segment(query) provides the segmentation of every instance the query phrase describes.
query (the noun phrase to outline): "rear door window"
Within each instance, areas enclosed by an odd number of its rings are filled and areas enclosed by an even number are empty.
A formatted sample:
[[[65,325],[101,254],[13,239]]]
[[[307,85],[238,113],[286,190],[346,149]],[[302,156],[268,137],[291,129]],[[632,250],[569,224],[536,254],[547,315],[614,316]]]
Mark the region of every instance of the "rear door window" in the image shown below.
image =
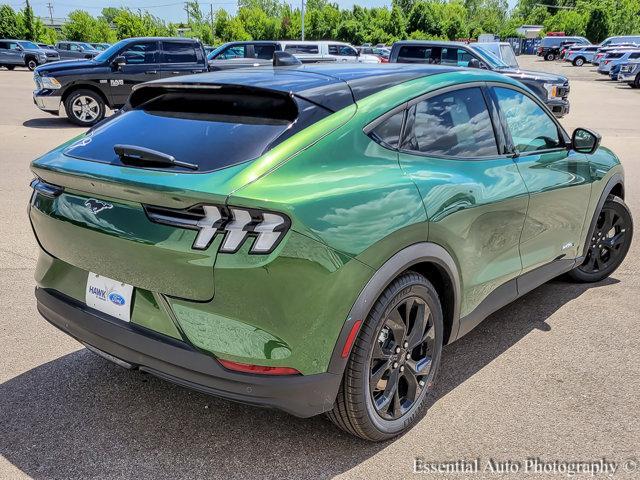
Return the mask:
[[[290,44],[285,46],[285,51],[292,54],[319,54],[319,46],[316,44]]]
[[[432,48],[427,46],[416,46],[404,45],[406,46],[401,46],[398,55],[398,63],[433,63],[432,54]]]
[[[197,57],[195,44],[190,42],[179,42],[163,41],[163,47],[164,63],[197,63]]]
[[[245,45],[234,45],[228,47],[216,56],[215,59],[220,60],[226,60],[238,58],[245,58],[246,54],[246,50],[247,46]]]
[[[154,64],[159,62],[158,57],[158,53],[157,42],[153,41],[148,41],[144,42],[138,42],[129,44],[120,52],[119,56],[123,56],[128,65],[133,65]]]
[[[271,60],[273,59],[274,52],[276,51],[276,45],[254,45],[254,57],[258,59]]]
[[[423,100],[409,109],[406,120],[405,133],[402,143],[402,150],[428,155],[463,158],[487,157],[499,155],[492,124],[484,97],[479,88],[474,87],[452,91]]]

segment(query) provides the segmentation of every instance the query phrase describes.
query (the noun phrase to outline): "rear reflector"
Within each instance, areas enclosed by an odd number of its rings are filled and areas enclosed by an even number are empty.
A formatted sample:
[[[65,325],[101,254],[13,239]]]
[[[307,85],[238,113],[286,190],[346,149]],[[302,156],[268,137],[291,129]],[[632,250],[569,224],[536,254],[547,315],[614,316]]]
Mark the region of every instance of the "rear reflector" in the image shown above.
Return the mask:
[[[293,368],[287,367],[276,367],[255,365],[239,363],[226,360],[218,359],[219,363],[224,367],[230,370],[246,373],[269,375],[300,375],[299,371]]]
[[[342,358],[347,358],[350,352],[352,346],[355,340],[360,327],[362,323],[362,320],[357,320],[352,327],[350,332],[345,343],[341,354]]]

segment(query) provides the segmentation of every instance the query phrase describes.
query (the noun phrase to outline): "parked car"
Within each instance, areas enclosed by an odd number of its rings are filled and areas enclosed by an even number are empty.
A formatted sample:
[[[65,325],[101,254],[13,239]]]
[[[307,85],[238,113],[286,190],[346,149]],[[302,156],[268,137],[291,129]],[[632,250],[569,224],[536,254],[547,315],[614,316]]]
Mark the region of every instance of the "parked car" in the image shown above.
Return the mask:
[[[609,37],[602,41],[600,45],[604,47],[611,45],[631,44],[640,45],[640,35],[629,35],[625,36],[617,36]]]
[[[635,49],[639,47],[634,44],[622,44],[620,45],[615,45],[604,47],[599,48],[593,58],[592,64],[598,66],[603,58],[609,53],[615,51],[620,51],[624,50]]]
[[[210,53],[216,49],[216,47],[209,45],[203,45],[204,50],[206,55],[208,56]]]
[[[542,57],[546,60],[551,61],[559,57],[561,47],[568,44],[575,45],[584,45],[586,46],[592,44],[586,38],[577,36],[572,37],[566,36],[547,36],[542,39],[537,49],[537,55]]]
[[[506,42],[483,42],[481,43],[471,43],[470,46],[475,49],[479,48],[489,52],[499,59],[504,63],[509,66],[516,69],[520,69],[516,55],[510,43]]]
[[[608,53],[600,62],[597,71],[601,74],[608,75],[610,71],[612,66],[618,64],[623,63],[640,58],[640,50],[636,49],[635,50],[629,49],[627,50],[615,50]]]
[[[99,51],[103,51],[107,49],[112,45],[108,43],[90,43],[89,45],[93,47],[95,49]]]
[[[37,87],[33,94],[34,103],[42,110],[58,116],[61,104],[70,121],[81,126],[91,126],[103,119],[107,108],[116,109],[124,105],[134,85],[150,80],[207,71],[207,63],[201,43],[197,40],[176,38],[154,38],[146,37],[128,39],[118,42],[92,59],[63,61],[38,67],[33,77]]]
[[[64,60],[73,59],[90,59],[98,55],[100,52],[88,43],[82,42],[77,42],[63,41],[57,43],[55,47],[56,51],[59,53],[60,59]]]
[[[474,44],[467,44],[458,42],[426,41],[427,40],[397,42],[393,45],[390,59],[390,63],[410,63],[437,64],[479,68],[495,71],[520,81],[528,87],[542,99],[556,116],[561,117],[569,113],[570,105],[568,99],[570,88],[568,78],[548,73],[529,71],[514,68],[508,65],[490,53]]]
[[[380,57],[373,55],[360,54],[353,46],[343,42],[321,41],[298,41],[285,40],[281,41],[250,41],[230,42],[222,45],[208,55],[209,66],[211,70],[223,70],[244,67],[272,65],[274,51],[284,51],[293,55],[303,63],[325,63],[329,62],[368,63],[381,63]]]
[[[361,46],[356,48],[360,55],[374,55],[378,57],[382,63],[387,63],[389,58],[390,52],[390,48],[382,46],[370,47]]]
[[[259,68],[159,80],[135,87],[126,110],[99,127],[35,160],[29,216],[40,250],[35,274],[37,307],[45,319],[103,357],[123,367],[145,371],[180,385],[235,401],[281,409],[302,418],[324,413],[341,428],[366,440],[385,441],[412,428],[425,415],[441,364],[442,347],[466,334],[491,313],[556,276],[566,273],[577,282],[598,282],[612,274],[626,256],[633,236],[632,216],[624,201],[624,174],[617,156],[599,145],[600,135],[579,127],[570,137],[540,99],[516,80],[494,72],[433,65],[353,65],[322,64],[278,71]],[[412,88],[389,88],[410,82]]]
[[[38,42],[35,42],[40,48],[47,49],[55,50],[55,47],[52,45],[47,44]]]
[[[576,66],[580,67],[586,63],[590,63],[595,55],[600,46],[587,46],[585,47],[578,47],[570,49],[565,56],[564,60],[571,63]]]
[[[33,42],[24,40],[4,39],[0,39],[0,67],[3,66],[12,71],[17,66],[25,66],[33,71],[37,66],[45,63],[49,61],[55,61],[59,59],[56,52],[42,48]]]
[[[617,80],[620,82],[626,83],[633,88],[640,88],[640,61],[631,61],[625,64],[621,65]]]

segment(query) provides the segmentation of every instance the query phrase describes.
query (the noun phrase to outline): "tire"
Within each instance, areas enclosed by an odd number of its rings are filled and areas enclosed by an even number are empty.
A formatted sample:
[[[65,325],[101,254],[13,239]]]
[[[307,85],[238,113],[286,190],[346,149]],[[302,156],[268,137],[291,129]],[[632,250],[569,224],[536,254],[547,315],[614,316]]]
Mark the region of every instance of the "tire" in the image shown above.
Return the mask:
[[[626,256],[630,247],[633,235],[633,220],[629,209],[622,199],[611,195],[607,199],[598,215],[595,228],[591,235],[589,246],[583,264],[575,268],[568,273],[569,277],[576,281],[584,283],[598,282],[610,276],[619,266]]]
[[[15,65],[6,65],[4,66],[8,69],[6,70],[13,71],[15,69]]]
[[[361,328],[349,358],[333,410],[327,413],[330,420],[348,433],[370,441],[384,441],[404,433],[420,421],[426,413],[430,394],[440,365],[443,340],[443,317],[441,305],[436,291],[430,282],[423,276],[414,272],[408,272],[400,275],[387,287],[376,301]],[[408,326],[403,332],[398,326]],[[371,381],[377,382],[370,390]],[[424,319],[420,324],[416,323],[420,318]],[[424,330],[416,325],[424,325]]]
[[[544,58],[548,61],[552,61],[555,60],[555,55],[552,53],[550,52],[546,54]]]
[[[640,72],[636,77],[633,83],[631,84],[632,88],[640,88]]]
[[[68,118],[73,123],[80,126],[87,127],[94,125],[103,119],[105,115],[106,109],[105,103],[101,96],[93,91],[85,89],[81,89],[72,92],[64,101],[65,110]]]
[[[26,64],[27,68],[31,71],[34,71],[35,69],[38,65],[37,60],[33,58],[30,58],[26,60]]]
[[[574,66],[580,67],[584,65],[585,61],[586,60],[581,57],[577,57],[572,62]]]

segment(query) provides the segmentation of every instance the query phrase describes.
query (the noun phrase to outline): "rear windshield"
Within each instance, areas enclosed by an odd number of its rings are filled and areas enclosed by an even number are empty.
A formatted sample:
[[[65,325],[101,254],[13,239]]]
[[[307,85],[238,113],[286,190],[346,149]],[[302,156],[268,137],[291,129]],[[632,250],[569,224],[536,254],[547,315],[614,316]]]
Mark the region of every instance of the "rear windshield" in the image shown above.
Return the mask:
[[[555,46],[559,46],[562,42],[568,40],[564,37],[544,37],[541,42],[541,46],[546,47]]]
[[[123,164],[113,148],[117,144],[141,147],[172,156],[178,161],[197,165],[196,173],[212,171],[255,159],[288,137],[331,113],[323,108],[287,94],[247,92],[239,92],[235,89],[175,91],[152,88],[142,89],[136,92],[131,98],[133,106],[97,127],[85,137],[65,150],[65,154],[73,157],[119,165]],[[183,167],[175,166],[166,168],[177,171],[195,171]]]

